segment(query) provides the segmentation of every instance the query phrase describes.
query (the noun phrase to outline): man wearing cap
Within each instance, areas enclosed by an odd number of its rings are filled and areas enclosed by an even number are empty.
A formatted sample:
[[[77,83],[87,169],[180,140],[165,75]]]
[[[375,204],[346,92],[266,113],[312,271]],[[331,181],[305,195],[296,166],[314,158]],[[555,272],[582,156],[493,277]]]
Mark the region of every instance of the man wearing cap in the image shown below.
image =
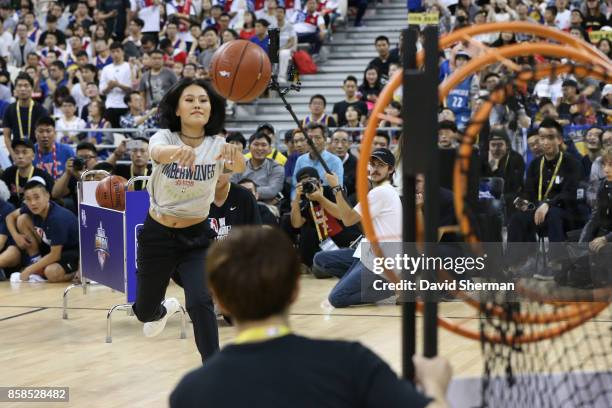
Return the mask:
[[[21,207],[23,200],[23,190],[25,185],[32,177],[37,176],[41,177],[49,188],[50,190],[53,186],[53,178],[43,169],[37,168],[33,165],[34,157],[34,146],[30,140],[26,139],[22,139],[13,141],[11,146],[13,151],[13,156],[14,164],[6,169],[2,174],[1,178],[6,184],[9,189],[11,195],[8,201],[17,208]]]
[[[335,307],[346,307],[359,304],[376,302],[392,296],[394,292],[386,290],[374,290],[373,282],[382,278],[372,273],[360,260],[365,240],[363,238],[357,250],[347,249],[319,252],[314,258],[313,267],[324,271],[341,279],[332,290],[328,299],[330,304]],[[369,169],[369,179],[373,187],[368,194],[368,200],[370,215],[375,231],[381,242],[398,242],[402,240],[402,206],[399,195],[390,182],[395,168],[395,157],[389,149],[378,148],[371,154]],[[354,225],[361,221],[362,215],[361,205],[357,204],[354,208],[350,207],[344,196],[339,177],[334,174],[326,174],[326,178],[335,195],[336,204],[322,197],[316,197],[325,210],[348,226]]]
[[[271,150],[266,157],[275,161],[281,165],[284,166],[288,158],[275,147],[276,141],[275,128],[269,123],[265,123],[258,126],[256,132],[262,131],[270,137],[271,141],[270,146]],[[245,159],[249,159],[253,156],[250,152],[245,155]]]
[[[6,220],[6,225],[15,243],[7,248],[0,256],[0,268],[25,266],[21,273],[11,275],[11,281],[50,282],[66,282],[72,280],[79,263],[78,222],[76,216],[66,209],[51,201],[49,191],[43,178],[35,176],[24,186],[24,205],[7,215]]]

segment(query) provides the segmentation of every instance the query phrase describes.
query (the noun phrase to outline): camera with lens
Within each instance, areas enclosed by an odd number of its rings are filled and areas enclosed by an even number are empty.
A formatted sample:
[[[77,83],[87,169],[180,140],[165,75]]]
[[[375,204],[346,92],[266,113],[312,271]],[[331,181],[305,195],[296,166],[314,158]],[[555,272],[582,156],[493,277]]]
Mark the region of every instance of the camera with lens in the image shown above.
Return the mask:
[[[73,160],[73,169],[76,171],[81,171],[84,169],[85,165],[85,161],[82,159],[78,157],[75,157]]]
[[[320,181],[314,178],[309,178],[301,182],[302,186],[302,189],[304,194],[310,194],[314,192],[320,187]]]

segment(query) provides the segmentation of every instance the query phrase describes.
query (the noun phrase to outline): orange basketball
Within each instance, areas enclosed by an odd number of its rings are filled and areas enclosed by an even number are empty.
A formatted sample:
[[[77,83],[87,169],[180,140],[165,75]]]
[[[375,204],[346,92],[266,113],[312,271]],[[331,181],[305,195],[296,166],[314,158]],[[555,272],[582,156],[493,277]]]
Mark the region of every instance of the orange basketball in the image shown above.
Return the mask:
[[[99,182],[96,189],[96,200],[99,206],[120,211],[125,211],[125,188],[127,184],[127,180],[120,176],[112,175],[106,177]]]
[[[225,98],[237,102],[249,102],[260,96],[268,85],[271,77],[272,67],[268,56],[262,48],[256,44],[246,40],[239,39],[231,41],[221,46],[214,54],[212,58],[210,75],[216,91]]]

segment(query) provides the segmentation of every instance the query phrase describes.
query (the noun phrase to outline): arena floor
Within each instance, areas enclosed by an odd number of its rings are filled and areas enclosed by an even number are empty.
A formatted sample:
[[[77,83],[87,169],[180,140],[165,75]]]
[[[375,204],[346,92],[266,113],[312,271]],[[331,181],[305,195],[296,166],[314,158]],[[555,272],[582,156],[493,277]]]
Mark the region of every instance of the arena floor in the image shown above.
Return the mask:
[[[200,364],[193,338],[192,328],[188,324],[187,339],[179,340],[180,322],[176,316],[170,320],[164,332],[158,338],[148,339],[142,336],[142,324],[124,312],[115,312],[113,320],[113,344],[105,344],[106,328],[106,314],[109,307],[123,302],[123,295],[101,286],[91,288],[85,296],[80,288],[73,290],[69,297],[69,320],[62,320],[62,294],[66,285],[1,282],[0,287],[0,382],[2,386],[70,386],[70,403],[45,403],[44,407],[166,407],[169,393],[184,373]],[[301,284],[301,294],[291,313],[291,324],[297,333],[324,338],[337,338],[360,341],[376,351],[399,373],[400,367],[400,307],[392,305],[372,306],[330,310],[320,306],[336,280],[317,280],[309,276],[303,276]],[[481,375],[482,367],[479,343],[439,329],[439,351],[450,360],[456,377],[473,377]],[[479,323],[472,310],[460,302],[440,304],[440,315],[459,320],[475,328]],[[220,336],[222,345],[230,341],[235,333],[231,327],[220,327]],[[172,284],[167,294],[183,300],[181,288]],[[11,404],[0,402],[0,406],[31,407],[31,403]]]

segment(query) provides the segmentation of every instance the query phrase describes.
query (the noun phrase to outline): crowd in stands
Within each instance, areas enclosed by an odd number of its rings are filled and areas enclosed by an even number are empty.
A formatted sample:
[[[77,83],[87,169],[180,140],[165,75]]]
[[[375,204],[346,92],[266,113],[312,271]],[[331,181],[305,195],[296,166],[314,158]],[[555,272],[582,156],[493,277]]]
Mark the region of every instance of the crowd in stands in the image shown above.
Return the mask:
[[[29,271],[51,267],[50,280],[70,280],[74,273],[74,259],[56,253],[57,247],[73,248],[72,234],[76,228],[76,184],[83,170],[102,169],[127,177],[151,174],[146,140],[157,126],[156,108],[167,89],[180,78],[207,78],[212,55],[221,44],[241,37],[268,48],[267,29],[280,28],[281,80],[288,81],[287,72],[293,51],[302,43],[308,44],[310,53],[315,57],[342,15],[337,1],[192,1],[125,0],[46,2],[20,0],[18,7],[0,0],[0,115],[5,136],[0,155],[7,192],[3,198],[0,269],[27,267]],[[210,219],[217,239],[223,239],[236,224],[276,224],[286,231],[300,251],[304,271],[320,277],[339,276],[341,280],[329,299],[337,307],[360,303],[354,296],[364,269],[355,263],[351,248],[360,242],[361,210],[356,198],[356,169],[363,129],[386,82],[401,66],[401,39],[380,34],[371,45],[378,55],[363,67],[363,77],[347,76],[341,84],[345,98],[333,102],[319,94],[310,97],[309,112],[301,121],[306,134],[298,129],[277,129],[264,122],[251,134],[225,131],[227,141],[241,146],[248,160],[245,173],[220,178]],[[504,229],[510,242],[534,241],[544,235],[551,242],[566,242],[574,231],[584,231],[580,239],[601,242],[611,237],[612,133],[612,84],[553,71],[550,76],[520,88],[503,104],[496,104],[480,132],[473,161],[474,208],[493,198],[500,202],[499,229],[481,228],[482,240],[501,240]],[[409,10],[438,13],[441,34],[481,22],[522,20],[554,27],[589,42],[610,57],[611,7],[604,1],[408,0]],[[511,80],[509,67],[498,62],[463,80],[440,105],[438,138],[441,172],[441,221],[455,223],[452,205],[452,162],[466,126],[494,89]],[[386,110],[380,128],[374,139],[370,170],[370,210],[380,230],[390,240],[401,238],[401,130],[402,92],[398,89]],[[527,34],[500,33],[477,36],[483,47],[463,41],[440,53],[440,82],[488,48],[532,40]],[[513,60],[520,66],[562,63],[566,61],[536,55]],[[354,24],[360,27],[367,2],[349,2]],[[133,129],[117,147],[107,128]],[[33,247],[33,231],[41,236],[48,253]],[[502,194],[496,197],[488,183],[502,180]],[[40,214],[40,200],[53,203],[50,214]],[[322,157],[334,176],[328,175],[318,157]],[[65,274],[59,274],[55,265],[61,265]],[[144,181],[135,188],[147,188]]]

